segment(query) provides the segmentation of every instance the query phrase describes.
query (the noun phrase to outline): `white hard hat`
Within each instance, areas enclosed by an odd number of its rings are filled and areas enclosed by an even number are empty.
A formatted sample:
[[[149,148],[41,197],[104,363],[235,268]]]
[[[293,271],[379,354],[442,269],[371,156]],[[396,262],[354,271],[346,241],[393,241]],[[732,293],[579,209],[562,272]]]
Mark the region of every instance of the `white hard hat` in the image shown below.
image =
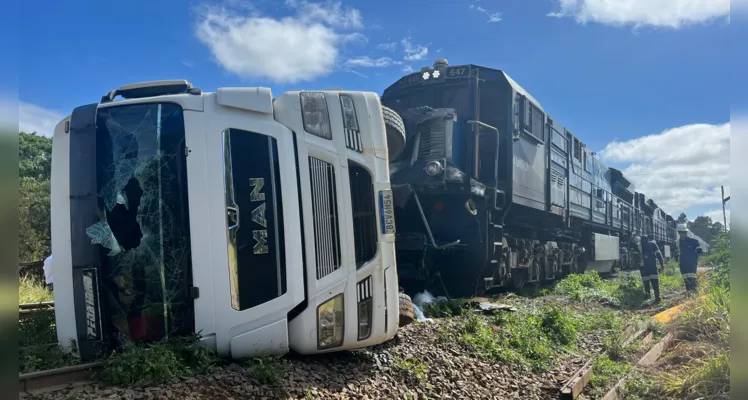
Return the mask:
[[[686,225],[684,224],[678,224],[677,229],[678,232],[688,232],[688,229]]]

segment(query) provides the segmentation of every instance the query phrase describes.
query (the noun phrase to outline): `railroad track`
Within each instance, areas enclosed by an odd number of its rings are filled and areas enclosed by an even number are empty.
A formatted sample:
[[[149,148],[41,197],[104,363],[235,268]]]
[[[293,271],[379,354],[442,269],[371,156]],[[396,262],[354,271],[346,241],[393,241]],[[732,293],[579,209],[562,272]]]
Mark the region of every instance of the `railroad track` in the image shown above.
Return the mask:
[[[41,371],[24,374],[19,374],[19,393],[31,394],[46,391],[58,390],[71,385],[83,385],[91,382],[95,380],[95,375],[103,369],[104,363],[100,361],[89,363],[60,368]]]
[[[54,302],[41,302],[37,303],[31,303],[19,304],[19,314],[23,315],[24,314],[30,314],[39,311],[54,311]]]

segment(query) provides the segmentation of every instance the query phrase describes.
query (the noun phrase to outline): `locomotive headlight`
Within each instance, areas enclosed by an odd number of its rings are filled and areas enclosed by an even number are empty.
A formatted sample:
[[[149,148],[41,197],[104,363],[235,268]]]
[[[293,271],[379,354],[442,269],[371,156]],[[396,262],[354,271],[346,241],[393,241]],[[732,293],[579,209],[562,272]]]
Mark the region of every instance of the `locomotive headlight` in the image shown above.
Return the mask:
[[[317,319],[318,325],[318,349],[321,350],[340,346],[343,344],[344,324],[344,299],[343,294],[339,294],[318,307],[317,311],[318,315]]]
[[[435,70],[432,74],[433,78],[438,79],[440,75],[440,71],[439,70]]]
[[[423,80],[428,80],[430,78],[430,74],[427,70],[427,72],[423,72],[422,76]]]
[[[431,176],[435,176],[441,173],[443,169],[441,164],[437,161],[432,161],[427,164],[425,169],[427,174]]]
[[[314,135],[327,139],[332,139],[331,129],[328,109],[324,93],[318,92],[300,92],[302,116],[305,131]]]

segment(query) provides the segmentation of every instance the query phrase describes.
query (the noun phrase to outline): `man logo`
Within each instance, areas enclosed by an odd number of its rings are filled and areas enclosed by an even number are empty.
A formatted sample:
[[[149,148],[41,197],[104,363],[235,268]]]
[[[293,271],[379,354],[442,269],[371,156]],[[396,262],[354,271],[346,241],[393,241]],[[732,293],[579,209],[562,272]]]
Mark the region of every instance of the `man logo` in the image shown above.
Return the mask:
[[[266,229],[267,228],[265,194],[261,191],[264,185],[264,178],[250,178],[250,184],[253,188],[249,199],[253,202],[260,202],[262,203],[251,212],[252,221]],[[253,230],[253,238],[255,239],[256,243],[252,250],[254,254],[268,254],[267,237],[267,229],[261,230]]]

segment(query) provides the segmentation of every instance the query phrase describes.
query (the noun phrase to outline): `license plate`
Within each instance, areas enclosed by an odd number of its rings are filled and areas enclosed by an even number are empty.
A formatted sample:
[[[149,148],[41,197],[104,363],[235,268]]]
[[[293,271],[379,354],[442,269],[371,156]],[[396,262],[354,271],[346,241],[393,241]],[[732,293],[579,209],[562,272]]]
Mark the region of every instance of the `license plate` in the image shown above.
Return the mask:
[[[381,230],[382,234],[394,234],[396,229],[395,227],[394,204],[393,194],[391,190],[382,190],[379,192],[380,216]]]

